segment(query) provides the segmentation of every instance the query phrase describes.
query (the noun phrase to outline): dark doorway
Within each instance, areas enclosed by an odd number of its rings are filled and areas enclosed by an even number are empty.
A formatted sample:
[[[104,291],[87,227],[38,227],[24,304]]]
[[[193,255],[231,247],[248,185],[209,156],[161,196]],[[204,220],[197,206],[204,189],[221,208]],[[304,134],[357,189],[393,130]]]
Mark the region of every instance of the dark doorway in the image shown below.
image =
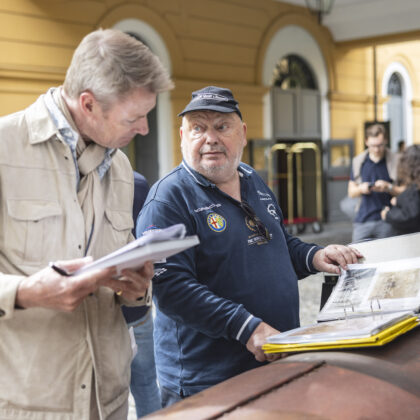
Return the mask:
[[[151,185],[159,179],[158,147],[157,132],[157,105],[148,115],[149,132],[146,136],[136,135],[133,141],[134,142],[135,164],[135,170],[143,174]]]
[[[149,133],[145,136],[137,135],[127,149],[123,150],[128,156],[132,165],[134,170],[144,175],[149,183],[150,186],[159,179],[158,143],[158,135],[157,114],[158,98],[155,108],[147,115],[149,129]],[[126,32],[131,36],[132,36],[146,45],[148,44],[137,34],[132,32]]]

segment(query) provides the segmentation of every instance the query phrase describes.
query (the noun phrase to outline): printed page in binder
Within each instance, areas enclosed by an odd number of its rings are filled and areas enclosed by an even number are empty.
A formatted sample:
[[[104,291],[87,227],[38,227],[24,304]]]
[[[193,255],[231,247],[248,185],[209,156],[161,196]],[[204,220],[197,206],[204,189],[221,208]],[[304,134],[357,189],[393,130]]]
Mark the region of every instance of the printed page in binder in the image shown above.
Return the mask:
[[[403,259],[373,264],[355,264],[349,265],[349,270],[342,272],[334,289],[318,316],[316,320],[321,321],[366,315],[372,313],[383,313],[399,311],[411,311],[418,312],[420,305],[420,256],[419,258]]]

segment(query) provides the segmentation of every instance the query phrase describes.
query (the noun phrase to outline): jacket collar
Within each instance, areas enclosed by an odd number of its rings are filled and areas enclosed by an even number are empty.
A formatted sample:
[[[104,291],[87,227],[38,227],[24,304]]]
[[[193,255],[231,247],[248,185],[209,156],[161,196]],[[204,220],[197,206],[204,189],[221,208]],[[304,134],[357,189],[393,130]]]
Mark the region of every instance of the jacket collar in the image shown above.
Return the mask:
[[[190,175],[197,184],[207,187],[215,187],[216,185],[208,180],[208,179],[188,165],[184,159],[181,164],[189,175]],[[253,172],[252,168],[249,167],[241,162],[237,169],[241,178],[249,178]]]
[[[187,164],[185,160],[183,160],[181,164],[188,174],[197,184],[207,187],[213,187],[216,185],[212,183],[206,178],[198,172],[193,169]]]
[[[44,95],[41,95],[37,100],[24,111],[26,120],[28,127],[29,144],[35,144],[44,142],[59,135],[59,131],[51,118],[44,101]]]

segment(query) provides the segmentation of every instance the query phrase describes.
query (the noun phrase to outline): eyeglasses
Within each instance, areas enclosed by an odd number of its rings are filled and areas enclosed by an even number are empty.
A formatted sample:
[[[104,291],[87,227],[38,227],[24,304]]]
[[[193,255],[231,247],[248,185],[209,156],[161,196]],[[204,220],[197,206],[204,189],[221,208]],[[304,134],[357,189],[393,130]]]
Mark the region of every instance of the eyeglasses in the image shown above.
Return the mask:
[[[367,144],[367,147],[373,149],[381,149],[385,148],[386,144],[384,143],[380,143],[382,144]]]
[[[240,203],[240,207],[251,220],[252,220],[259,235],[263,237],[268,241],[270,241],[271,237],[269,232],[268,230],[256,214],[254,210],[252,208],[246,201],[242,200]]]

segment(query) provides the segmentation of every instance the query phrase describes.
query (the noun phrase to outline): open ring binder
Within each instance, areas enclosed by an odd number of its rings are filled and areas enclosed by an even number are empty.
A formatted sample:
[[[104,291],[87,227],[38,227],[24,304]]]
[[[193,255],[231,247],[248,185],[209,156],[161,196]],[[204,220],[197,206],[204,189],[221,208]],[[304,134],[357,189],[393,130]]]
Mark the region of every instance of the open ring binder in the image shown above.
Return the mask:
[[[419,325],[420,295],[420,257],[372,264],[350,264],[348,270],[342,272],[333,291],[318,315],[318,324],[306,326],[282,333],[268,338],[262,349],[268,353],[335,349],[340,348],[351,348],[383,345]]]
[[[374,297],[370,299],[370,304],[371,312],[374,313],[375,311],[373,307],[373,302],[376,301],[377,303],[378,310],[381,311],[381,307],[380,300],[378,297]]]

